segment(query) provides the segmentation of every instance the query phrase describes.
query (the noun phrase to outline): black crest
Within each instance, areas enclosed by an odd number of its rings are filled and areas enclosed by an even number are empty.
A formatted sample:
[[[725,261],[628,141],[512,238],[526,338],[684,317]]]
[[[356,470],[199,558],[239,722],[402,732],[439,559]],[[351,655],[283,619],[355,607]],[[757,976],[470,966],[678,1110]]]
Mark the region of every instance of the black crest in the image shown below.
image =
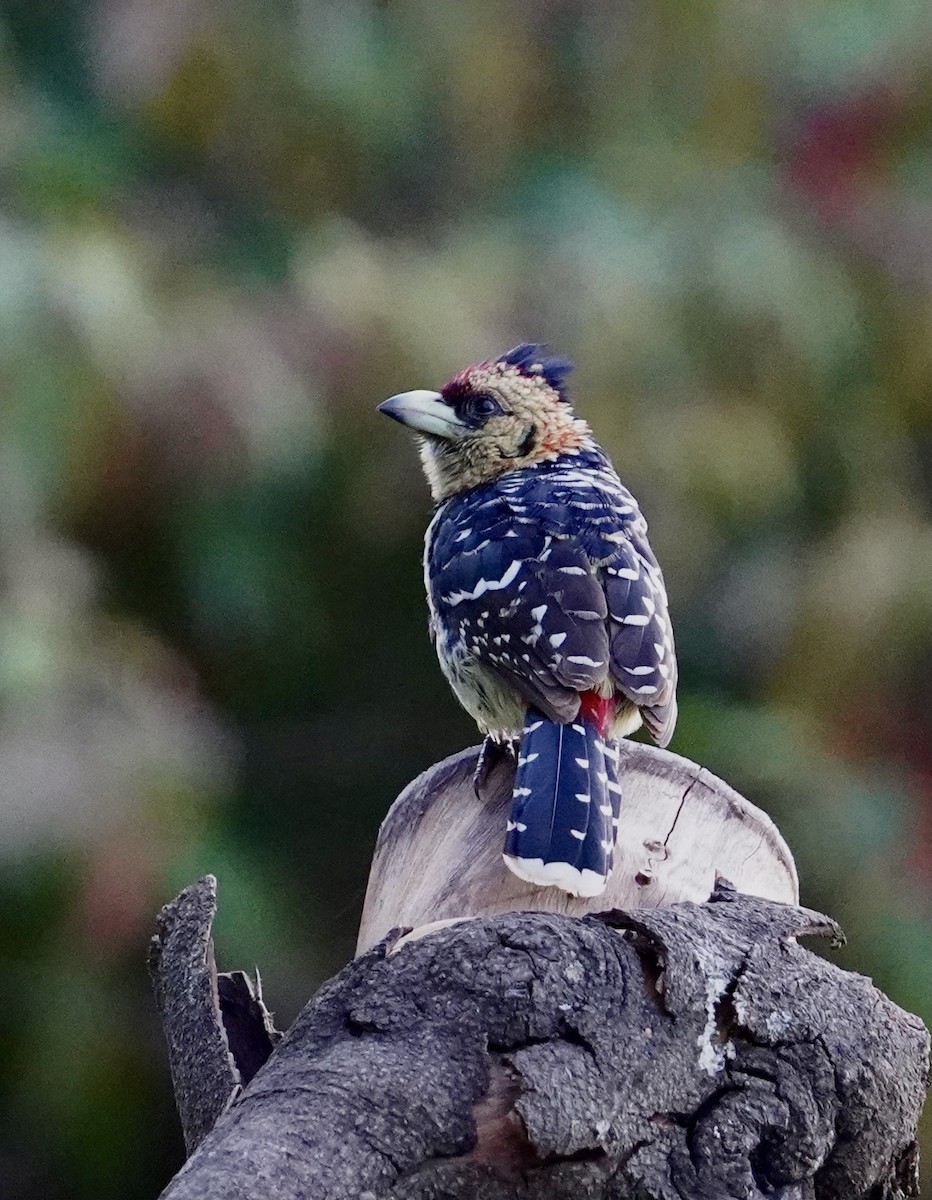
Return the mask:
[[[566,376],[573,370],[573,363],[565,357],[547,355],[543,344],[521,343],[503,355],[496,361],[517,367],[522,374],[529,376],[539,375],[565,399]]]

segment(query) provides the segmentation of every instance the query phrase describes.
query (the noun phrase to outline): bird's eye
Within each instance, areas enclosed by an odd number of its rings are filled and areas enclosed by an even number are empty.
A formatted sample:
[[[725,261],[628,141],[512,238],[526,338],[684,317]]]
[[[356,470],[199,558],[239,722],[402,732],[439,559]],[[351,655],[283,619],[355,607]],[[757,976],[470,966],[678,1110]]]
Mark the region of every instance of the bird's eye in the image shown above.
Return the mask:
[[[464,404],[464,416],[476,420],[484,420],[494,415],[500,414],[504,411],[501,405],[492,395],[480,393],[466,397]]]

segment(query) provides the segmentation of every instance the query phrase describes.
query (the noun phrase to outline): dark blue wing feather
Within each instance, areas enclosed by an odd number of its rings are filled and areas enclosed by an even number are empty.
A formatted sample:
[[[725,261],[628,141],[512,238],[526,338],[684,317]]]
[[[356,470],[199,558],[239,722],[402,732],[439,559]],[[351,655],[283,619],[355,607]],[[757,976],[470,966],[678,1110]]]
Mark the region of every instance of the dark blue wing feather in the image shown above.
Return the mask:
[[[567,720],[575,716],[579,695],[610,677],[623,696],[638,706],[654,738],[666,744],[675,720],[676,665],[663,579],[647,540],[646,524],[631,494],[622,486],[604,455],[597,450],[504,475],[494,484],[453,498],[439,512],[428,550],[428,579],[437,628],[511,683],[526,702],[535,704],[552,719]]]

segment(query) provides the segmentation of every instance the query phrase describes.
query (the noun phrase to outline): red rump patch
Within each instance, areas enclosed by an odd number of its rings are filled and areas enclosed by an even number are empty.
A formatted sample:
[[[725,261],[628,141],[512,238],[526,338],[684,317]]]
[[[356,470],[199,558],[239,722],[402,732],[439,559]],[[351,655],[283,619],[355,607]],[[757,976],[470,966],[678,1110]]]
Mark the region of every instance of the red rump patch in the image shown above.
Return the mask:
[[[593,723],[602,737],[607,736],[609,726],[614,713],[615,702],[613,697],[603,697],[591,690],[581,694],[580,702],[579,717],[582,721]]]

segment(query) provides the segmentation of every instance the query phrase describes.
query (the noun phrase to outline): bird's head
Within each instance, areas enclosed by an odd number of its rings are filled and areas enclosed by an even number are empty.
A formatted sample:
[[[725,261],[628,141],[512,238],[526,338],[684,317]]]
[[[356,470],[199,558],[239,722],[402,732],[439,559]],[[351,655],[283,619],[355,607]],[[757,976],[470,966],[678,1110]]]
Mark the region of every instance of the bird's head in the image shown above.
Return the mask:
[[[438,392],[419,390],[397,394],[379,405],[379,410],[415,431],[419,436],[422,460],[434,498],[439,501],[492,480],[502,474],[568,453],[577,452],[590,438],[587,424],[575,416],[565,392],[565,377],[572,368],[567,359],[546,356],[538,344],[521,344],[497,359],[481,362],[458,373]]]

